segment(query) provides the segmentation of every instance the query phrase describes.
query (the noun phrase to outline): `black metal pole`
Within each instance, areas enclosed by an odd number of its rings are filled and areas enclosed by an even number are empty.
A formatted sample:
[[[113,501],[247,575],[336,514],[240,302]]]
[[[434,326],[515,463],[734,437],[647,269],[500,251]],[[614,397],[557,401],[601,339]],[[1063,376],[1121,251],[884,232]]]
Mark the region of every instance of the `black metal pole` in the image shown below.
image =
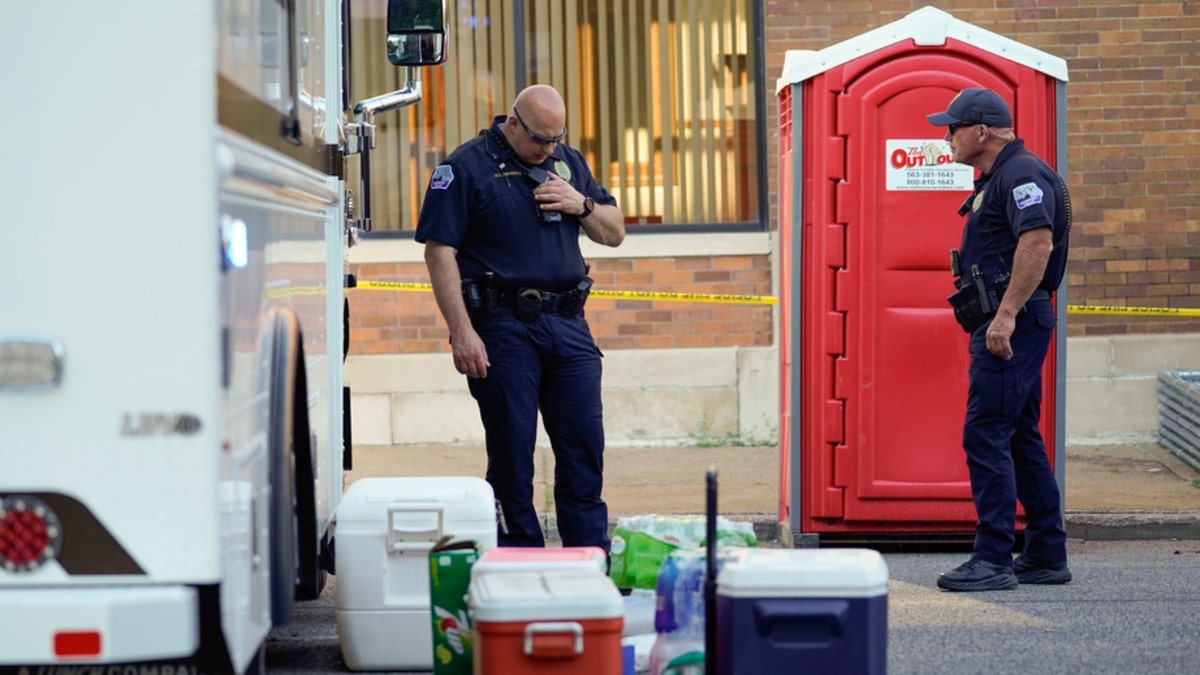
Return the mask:
[[[716,641],[716,605],[717,549],[716,545],[717,535],[717,474],[715,466],[708,471],[706,478],[707,488],[706,551],[706,571],[704,592],[705,610],[705,674],[710,675],[717,674]]]

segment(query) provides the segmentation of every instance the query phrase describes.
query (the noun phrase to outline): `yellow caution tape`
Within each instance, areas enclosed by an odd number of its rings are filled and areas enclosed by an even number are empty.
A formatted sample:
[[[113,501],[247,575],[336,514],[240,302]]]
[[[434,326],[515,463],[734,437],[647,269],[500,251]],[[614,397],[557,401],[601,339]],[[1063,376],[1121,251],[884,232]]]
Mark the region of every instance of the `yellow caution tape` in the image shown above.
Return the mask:
[[[282,298],[303,295],[324,295],[328,290],[323,286],[288,287],[273,288],[269,289],[264,293],[271,298]]]
[[[679,293],[628,291],[595,290],[590,293],[591,297],[602,297],[618,299],[645,300],[658,300],[752,304],[772,305],[779,301],[773,296],[721,294]],[[430,283],[410,282],[359,281],[356,287],[366,289],[382,289],[415,291],[433,289]]]
[[[777,304],[778,300],[773,296],[721,294],[679,293],[628,291],[617,291],[598,290],[590,292],[592,297],[603,297],[619,299],[646,300],[688,301],[701,302],[718,302],[738,304],[757,304],[768,305]]]
[[[432,290],[432,284],[428,283],[414,282],[393,282],[371,281],[358,281],[355,287],[365,289],[378,289],[409,290],[413,291],[420,290]]]
[[[773,296],[722,294],[680,293],[638,291],[594,290],[590,296],[618,299],[653,301],[653,300],[744,304],[775,305],[779,300]],[[1073,314],[1148,315],[1181,316],[1195,317],[1200,316],[1200,309],[1186,309],[1168,308],[1068,305],[1067,312]],[[430,283],[418,282],[358,281],[357,287],[364,289],[414,291],[424,291],[433,290]]]
[[[1076,305],[1068,305],[1067,312],[1077,314],[1104,314],[1127,315],[1161,315],[1200,317],[1200,309],[1184,309],[1149,307],[1090,306]]]

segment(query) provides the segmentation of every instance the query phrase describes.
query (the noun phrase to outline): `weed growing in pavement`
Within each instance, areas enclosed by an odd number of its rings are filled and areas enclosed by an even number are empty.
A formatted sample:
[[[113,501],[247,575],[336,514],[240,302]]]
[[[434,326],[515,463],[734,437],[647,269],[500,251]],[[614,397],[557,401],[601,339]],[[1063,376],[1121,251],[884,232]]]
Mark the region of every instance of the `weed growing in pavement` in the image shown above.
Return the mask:
[[[1192,487],[1198,489],[1200,489],[1200,478],[1195,478],[1190,481],[1191,488]]]
[[[685,446],[703,448],[740,447],[760,447],[777,445],[777,430],[773,427],[768,427],[765,437],[758,437],[759,430],[755,428],[744,431],[728,431],[723,434],[713,434],[711,428],[711,421],[706,415],[701,421],[699,430],[695,433],[688,433],[690,441],[683,442]]]

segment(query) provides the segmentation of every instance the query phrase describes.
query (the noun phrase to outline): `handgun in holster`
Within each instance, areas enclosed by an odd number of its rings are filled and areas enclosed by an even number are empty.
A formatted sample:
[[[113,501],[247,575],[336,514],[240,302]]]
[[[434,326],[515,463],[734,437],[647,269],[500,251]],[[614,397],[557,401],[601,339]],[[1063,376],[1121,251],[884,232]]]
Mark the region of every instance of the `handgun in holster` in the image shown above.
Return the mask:
[[[462,293],[465,305],[472,320],[478,316],[490,314],[496,305],[496,294],[493,273],[487,272],[484,282],[477,279],[462,279]]]
[[[583,309],[594,281],[590,278],[585,276],[579,283],[575,289],[568,293],[559,309],[560,314],[567,317],[574,316],[580,313]]]
[[[977,265],[972,265],[969,279],[959,278],[956,284],[958,290],[947,298],[953,310],[957,322],[968,334],[972,334],[980,327],[986,324],[997,312],[1000,300],[1006,289],[1008,280],[1007,276],[988,284],[984,279]],[[957,266],[957,251],[952,251],[952,269]]]

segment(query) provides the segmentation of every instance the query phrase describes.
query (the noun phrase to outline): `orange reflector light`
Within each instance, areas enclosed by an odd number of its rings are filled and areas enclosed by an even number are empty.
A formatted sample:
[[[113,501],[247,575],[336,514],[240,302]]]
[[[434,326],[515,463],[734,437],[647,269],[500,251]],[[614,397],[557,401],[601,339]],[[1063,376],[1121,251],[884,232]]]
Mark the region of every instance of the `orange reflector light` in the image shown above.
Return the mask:
[[[59,632],[54,635],[54,652],[57,657],[92,657],[99,656],[101,652],[101,634],[97,631],[74,631],[72,632]]]

